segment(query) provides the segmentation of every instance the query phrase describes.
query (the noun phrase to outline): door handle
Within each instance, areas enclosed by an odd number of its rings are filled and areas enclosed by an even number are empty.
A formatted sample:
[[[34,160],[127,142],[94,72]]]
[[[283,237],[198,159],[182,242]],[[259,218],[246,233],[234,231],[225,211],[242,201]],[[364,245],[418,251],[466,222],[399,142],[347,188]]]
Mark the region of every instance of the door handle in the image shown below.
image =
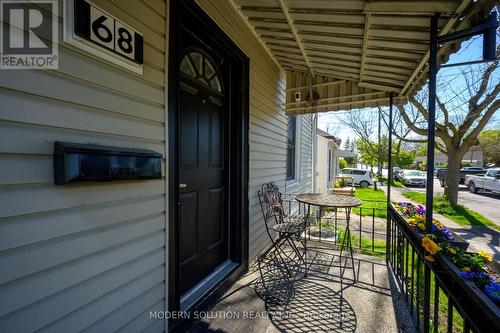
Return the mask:
[[[179,188],[186,188],[187,186],[188,185],[184,183],[180,183],[179,186]]]

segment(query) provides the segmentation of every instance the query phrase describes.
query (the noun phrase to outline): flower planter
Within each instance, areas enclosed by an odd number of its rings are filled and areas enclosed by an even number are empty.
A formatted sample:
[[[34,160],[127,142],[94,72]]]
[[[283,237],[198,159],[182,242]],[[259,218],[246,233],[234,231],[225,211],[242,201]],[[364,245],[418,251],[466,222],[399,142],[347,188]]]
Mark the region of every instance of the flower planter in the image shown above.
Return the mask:
[[[451,231],[455,238],[455,241],[453,241],[450,243],[454,246],[456,246],[462,250],[465,251],[468,249],[469,243],[463,239],[458,235],[452,231]]]
[[[451,245],[456,246],[462,250],[465,251],[468,249],[469,243],[462,238],[451,230],[450,231],[453,236],[454,236],[455,240],[450,242]],[[413,230],[420,236],[418,237],[424,237],[426,233],[417,229],[416,229]],[[406,221],[407,223],[409,222],[407,221]]]
[[[466,251],[469,245],[469,243],[462,238],[451,230],[449,230],[455,239],[452,242],[450,239],[450,243],[454,246],[456,246],[459,248],[464,251]],[[425,236],[425,232],[419,229],[412,227],[412,224],[408,221],[407,217],[399,212],[399,210],[395,207],[394,203],[390,202],[392,207],[399,215],[411,228],[417,235],[421,238]]]
[[[432,263],[434,273],[441,276],[441,281],[445,281],[451,293],[455,295],[460,295],[464,290],[468,297],[464,302],[470,303],[467,307],[475,308],[486,314],[495,326],[500,328],[500,302],[496,302],[486,294],[486,288],[482,291],[483,285],[494,288],[498,288],[498,281],[495,285],[495,279],[488,270],[486,263],[486,259],[482,259],[484,267],[480,269],[471,270],[473,261],[460,261],[470,256],[470,259],[477,258],[485,258],[481,251],[478,254],[466,252],[468,245],[466,241],[437,222],[434,229],[433,233],[439,234],[441,241],[437,251],[430,245],[438,246],[428,238],[436,240],[435,235],[428,235],[420,229],[423,222],[421,217],[415,219],[415,207],[401,203],[397,206],[391,203],[391,210],[397,214],[397,220],[400,225],[403,225],[406,230],[408,237],[412,238],[413,245],[424,249],[423,256],[426,252],[432,254],[430,261],[427,256],[424,257]],[[462,251],[459,253],[450,251],[450,246],[458,248],[453,251]],[[470,271],[471,277],[463,276],[463,274]],[[491,283],[483,280],[493,278]],[[449,237],[450,233],[455,239],[452,241]],[[406,213],[402,213],[399,209],[400,208]],[[414,219],[411,223],[408,219]],[[461,262],[458,266],[456,261]],[[459,259],[454,255],[459,255]],[[446,228],[446,232],[442,231]],[[467,312],[471,312],[470,308]]]
[[[435,257],[437,262],[449,275],[465,292],[475,304],[473,305],[485,316],[484,320],[491,320],[493,324],[494,322],[496,327],[500,327],[500,307],[472,282],[469,280],[461,278],[460,273],[461,273],[457,266],[444,255],[438,253]]]

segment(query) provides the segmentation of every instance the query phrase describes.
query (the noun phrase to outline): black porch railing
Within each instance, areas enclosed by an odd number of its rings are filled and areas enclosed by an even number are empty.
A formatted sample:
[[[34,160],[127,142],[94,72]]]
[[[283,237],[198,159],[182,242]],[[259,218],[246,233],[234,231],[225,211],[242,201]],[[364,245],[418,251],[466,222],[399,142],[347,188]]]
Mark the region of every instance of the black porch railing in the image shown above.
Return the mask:
[[[424,327],[429,327],[429,332],[500,332],[500,319],[498,312],[484,305],[487,303],[486,296],[466,283],[464,279],[460,277],[458,269],[442,255],[435,255],[435,262],[431,264],[425,258],[425,254],[420,239],[410,228],[406,222],[393,207],[389,205],[388,209],[389,219],[387,246],[388,252],[387,261],[399,286],[405,301],[408,305],[411,314],[419,331],[425,331]],[[430,283],[424,283],[424,269],[425,265],[429,266],[431,271]],[[429,304],[429,308],[425,312],[424,304]],[[426,292],[426,287],[431,289]],[[431,298],[425,301],[425,297]]]
[[[418,331],[425,332],[426,327],[432,333],[453,332],[476,332],[480,333],[500,332],[500,316],[485,305],[486,295],[470,286],[460,275],[458,270],[445,256],[435,255],[436,261],[432,264],[427,261],[419,238],[395,209],[384,201],[366,202],[369,207],[361,206],[352,212],[350,222],[352,246],[357,252],[386,258],[388,266],[400,289],[403,298],[407,305]],[[346,225],[346,219],[342,210],[311,209],[311,229],[305,236],[308,241],[318,242],[323,245],[336,247],[341,242]],[[285,194],[282,201],[287,214],[306,214],[307,206],[296,201],[293,195]],[[431,273],[429,283],[425,283],[424,267],[429,266]],[[429,304],[426,312],[424,304]]]

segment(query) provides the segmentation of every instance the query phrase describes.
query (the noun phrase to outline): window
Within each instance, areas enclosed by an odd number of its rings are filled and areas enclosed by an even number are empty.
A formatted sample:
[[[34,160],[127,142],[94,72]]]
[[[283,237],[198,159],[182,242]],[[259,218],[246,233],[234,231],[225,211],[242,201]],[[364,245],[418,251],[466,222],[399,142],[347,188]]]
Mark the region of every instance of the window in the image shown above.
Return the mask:
[[[209,59],[203,54],[199,52],[188,52],[184,57],[181,62],[180,67],[181,73],[182,73],[196,80],[206,86],[220,93],[222,90],[220,82],[215,67]]]
[[[297,120],[296,116],[288,116],[288,123],[287,146],[287,155],[286,176],[286,180],[292,180],[296,179],[296,161],[297,139]]]
[[[500,175],[500,170],[489,170],[486,175],[488,176],[495,177],[499,175]]]

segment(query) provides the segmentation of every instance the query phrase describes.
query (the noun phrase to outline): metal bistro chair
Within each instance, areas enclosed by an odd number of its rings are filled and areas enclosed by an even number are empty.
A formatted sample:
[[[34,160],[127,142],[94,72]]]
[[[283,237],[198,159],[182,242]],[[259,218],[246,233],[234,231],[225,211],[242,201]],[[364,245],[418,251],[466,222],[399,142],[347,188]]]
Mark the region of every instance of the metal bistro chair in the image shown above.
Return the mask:
[[[283,207],[282,196],[274,182],[270,182],[262,185],[261,189],[258,193],[267,233],[272,241],[272,246],[261,258],[268,255],[274,251],[282,263],[289,277],[294,277],[286,261],[294,264],[296,271],[300,272],[300,262],[304,264],[304,272],[307,276],[306,241],[306,237],[301,237],[308,227],[308,217],[297,215],[285,215]],[[291,246],[292,252],[296,256],[292,257],[285,251],[287,245]],[[301,243],[304,249],[303,253],[297,248],[297,243]]]

